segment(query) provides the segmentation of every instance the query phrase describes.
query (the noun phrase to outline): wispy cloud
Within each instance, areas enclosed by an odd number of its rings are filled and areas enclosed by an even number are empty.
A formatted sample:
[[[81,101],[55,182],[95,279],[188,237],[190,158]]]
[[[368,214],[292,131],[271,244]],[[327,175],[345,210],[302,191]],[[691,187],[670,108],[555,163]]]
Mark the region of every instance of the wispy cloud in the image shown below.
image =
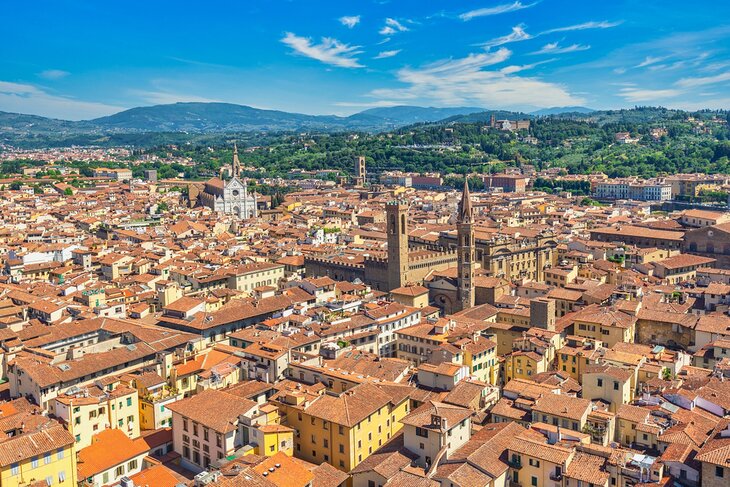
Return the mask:
[[[500,68],[500,72],[504,74],[512,74],[523,71],[531,69],[543,64],[555,61],[557,59],[548,59],[541,61],[535,63],[523,65],[513,65],[507,66],[501,69]]]
[[[513,27],[511,33],[504,36],[498,37],[486,42],[482,44],[482,47],[489,48],[501,46],[510,43],[522,41],[530,39],[533,37],[524,30],[524,26],[519,25]]]
[[[445,59],[416,68],[406,67],[397,71],[397,80],[406,85],[402,88],[375,89],[368,95],[381,101],[394,102],[415,101],[443,106],[462,104],[473,104],[498,108],[566,106],[583,104],[584,100],[569,93],[561,86],[535,78],[521,77],[512,74],[526,67],[507,67],[502,70],[488,69],[509,59],[512,53],[504,47],[492,52],[473,53],[463,58]]]
[[[401,50],[389,50],[387,51],[382,51],[376,55],[373,59],[381,59],[390,58],[395,56],[401,52]]]
[[[209,68],[215,68],[230,69],[235,66],[196,60],[184,58],[174,56],[170,56],[167,58],[173,60],[180,63],[195,66],[199,66]]]
[[[724,82],[730,81],[730,72],[726,72],[717,75],[704,77],[693,77],[683,78],[677,81],[675,85],[685,88],[690,88]]]
[[[706,65],[701,68],[700,67],[700,71],[707,72],[716,71],[718,70],[730,68],[730,61],[721,61],[719,62],[713,62]]]
[[[545,45],[539,50],[532,53],[533,54],[561,54],[587,50],[591,47],[588,45],[574,44],[567,46],[561,47],[557,41],[553,43],[549,43]]]
[[[223,100],[196,95],[159,90],[129,90],[129,94],[147,103],[154,104],[168,104],[182,102],[200,102],[205,103],[222,101]]]
[[[497,15],[520,10],[534,6],[540,2],[535,2],[528,4],[524,4],[520,1],[515,1],[514,3],[476,9],[463,13],[458,17],[464,21],[469,21],[475,18],[480,17]]]
[[[71,74],[67,71],[56,69],[48,69],[50,70],[45,70],[37,74],[41,77],[50,80],[55,80],[59,79],[64,78]]]
[[[635,66],[636,68],[640,68],[650,66],[668,59],[669,56],[656,57],[654,56],[646,56],[643,61]]]
[[[359,15],[355,15],[357,16],[345,16],[341,17],[338,19],[340,23],[347,27],[351,29],[357,25],[360,21],[361,20],[361,16]]]
[[[660,89],[654,90],[650,89],[630,88],[624,88],[619,91],[619,95],[629,102],[651,102],[659,100],[663,100],[676,97],[684,93],[680,90],[672,89]]]
[[[560,32],[564,32],[581,30],[594,29],[605,29],[615,27],[621,24],[623,21],[589,21],[589,22],[556,28],[551,29],[541,32],[541,35]]]
[[[311,38],[301,37],[294,34],[289,31],[281,41],[299,54],[319,61],[326,64],[339,67],[350,68],[360,68],[365,67],[359,63],[356,56],[361,53],[360,46],[352,46],[343,43],[334,38],[323,37],[320,43],[314,44]]]
[[[687,110],[710,109],[714,109],[725,110],[730,104],[730,97],[719,98],[704,98],[701,100],[684,100],[674,101],[670,103],[667,103],[667,106],[680,109]]]
[[[377,100],[379,101],[367,102],[335,102],[333,105],[343,107],[366,108],[389,107],[396,106],[400,103],[397,102],[384,100]]]
[[[100,103],[84,101],[69,97],[51,94],[38,87],[28,84],[0,81],[0,110],[12,112],[33,114],[57,118],[77,120],[94,118],[115,113],[125,108],[116,106]]]
[[[383,35],[389,36],[400,32],[404,32],[410,29],[397,20],[392,18],[386,18],[384,27],[378,32]]]

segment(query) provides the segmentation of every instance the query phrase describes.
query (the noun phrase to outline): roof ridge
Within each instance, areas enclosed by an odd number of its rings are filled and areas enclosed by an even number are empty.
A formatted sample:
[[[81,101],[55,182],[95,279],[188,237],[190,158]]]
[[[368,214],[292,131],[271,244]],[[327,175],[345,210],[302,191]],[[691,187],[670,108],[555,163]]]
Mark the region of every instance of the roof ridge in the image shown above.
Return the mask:
[[[347,394],[346,392],[343,396],[344,407],[346,416],[347,424],[350,425],[351,423],[349,407],[347,403]],[[356,391],[351,392],[354,394],[355,392]]]

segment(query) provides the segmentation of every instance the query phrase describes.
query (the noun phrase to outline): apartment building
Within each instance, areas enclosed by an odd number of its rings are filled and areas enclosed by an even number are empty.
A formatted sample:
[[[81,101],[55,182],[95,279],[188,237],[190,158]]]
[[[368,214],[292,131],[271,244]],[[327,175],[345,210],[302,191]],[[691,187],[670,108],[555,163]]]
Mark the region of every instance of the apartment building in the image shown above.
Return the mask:
[[[203,471],[214,461],[222,459],[230,455],[238,448],[248,443],[240,419],[242,415],[254,415],[260,406],[253,401],[241,398],[226,392],[210,389],[191,397],[170,404],[166,407],[172,412],[173,424],[173,450],[181,455],[181,463],[185,468],[195,472]]]
[[[94,177],[101,178],[108,178],[112,179],[116,181],[127,181],[132,179],[132,170],[125,168],[107,168],[101,167],[94,169]]]
[[[395,357],[397,353],[397,345],[396,340],[398,331],[402,330],[410,326],[418,324],[421,320],[421,310],[417,308],[402,305],[398,303],[392,303],[385,306],[365,310],[365,316],[373,320],[379,329],[378,342],[378,355],[385,357]]]
[[[590,305],[570,316],[573,328],[573,335],[602,342],[608,347],[612,347],[619,342],[633,342],[635,338],[637,317],[622,311],[596,305]]]
[[[592,365],[585,368],[582,377],[581,383],[583,388],[581,397],[595,401],[600,400],[609,404],[609,411],[616,412],[622,405],[630,403],[634,397],[633,377],[634,373],[629,369],[607,365]]]
[[[77,465],[74,444],[74,439],[64,426],[53,420],[46,418],[39,422],[36,418],[42,417],[23,398],[0,405],[0,410],[9,430],[0,442],[0,482],[1,486],[20,487],[43,484],[48,486],[77,487]]]
[[[65,424],[75,440],[77,449],[81,449],[91,445],[93,437],[107,429],[118,429],[130,438],[137,438],[140,434],[139,407],[138,393],[136,389],[120,383],[119,380],[109,379],[96,385],[77,390],[73,393],[69,392],[57,397],[51,401],[51,411]]]
[[[642,201],[668,201],[672,199],[672,188],[671,184],[659,181],[647,180],[635,180],[615,180],[601,181],[596,183],[594,189],[594,195],[597,199],[604,200],[628,199]]]
[[[326,462],[345,472],[350,471],[384,444],[402,428],[401,420],[409,413],[410,399],[410,388],[406,386],[390,386],[365,383],[341,393],[330,392],[315,394],[303,389],[288,390],[280,395],[276,401],[285,424],[296,431],[294,456],[313,463]]]
[[[471,438],[471,410],[451,404],[433,401],[428,401],[413,411],[402,419],[404,440],[404,446],[412,452],[419,455],[415,463],[422,467],[429,468],[437,459],[446,460]]]
[[[108,429],[94,436],[90,445],[78,450],[78,474],[84,486],[93,487],[101,487],[118,483],[124,478],[138,473],[142,470],[144,459],[149,453],[149,446],[141,439],[131,440],[121,431],[117,429]]]

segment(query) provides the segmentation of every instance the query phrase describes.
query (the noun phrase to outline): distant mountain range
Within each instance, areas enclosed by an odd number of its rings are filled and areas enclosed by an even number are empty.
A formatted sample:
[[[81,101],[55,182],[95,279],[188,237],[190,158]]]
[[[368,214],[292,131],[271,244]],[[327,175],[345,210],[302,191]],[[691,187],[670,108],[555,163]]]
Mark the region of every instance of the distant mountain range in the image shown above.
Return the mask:
[[[256,131],[350,131],[357,130],[374,132],[388,130],[416,123],[487,120],[493,114],[499,118],[525,117],[529,115],[504,111],[489,111],[476,107],[450,107],[446,108],[407,106],[398,106],[373,108],[345,117],[330,115],[311,115],[253,108],[248,106],[225,103],[194,103],[190,102],[132,108],[109,116],[78,122],[54,119],[31,115],[0,112],[0,137],[4,138],[85,134],[156,132],[212,133]],[[541,110],[530,115],[544,115],[571,112],[588,113],[592,110],[582,107],[567,107]]]
[[[347,117],[331,115],[311,115],[253,108],[249,106],[224,103],[177,103],[173,104],[133,108],[105,117],[77,122],[53,119],[37,116],[0,112],[0,134],[27,135],[121,132],[195,132],[199,133],[257,131],[285,131],[308,130],[337,131],[348,130],[381,131],[421,122],[434,122],[456,115],[482,111],[483,109],[471,107],[435,108],[428,107],[398,106],[369,109]]]

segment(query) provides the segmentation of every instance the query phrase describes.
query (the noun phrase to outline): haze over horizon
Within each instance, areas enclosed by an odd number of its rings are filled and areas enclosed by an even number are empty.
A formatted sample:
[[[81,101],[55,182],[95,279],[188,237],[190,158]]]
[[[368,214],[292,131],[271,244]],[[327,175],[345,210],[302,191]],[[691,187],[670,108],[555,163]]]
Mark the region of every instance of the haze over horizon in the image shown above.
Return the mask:
[[[599,109],[652,105],[686,109],[730,108],[730,21],[730,3],[695,4],[690,10],[680,1],[583,2],[571,0],[466,0],[447,2],[386,1],[348,2],[284,0],[235,2],[213,1],[204,10],[195,2],[143,2],[133,0],[115,5],[81,1],[43,2],[15,2],[5,7],[9,21],[1,33],[3,65],[0,69],[0,110],[74,120],[95,118],[138,106],[194,101],[217,101],[292,112],[347,115],[372,107],[406,105],[446,107],[468,106],[529,112],[548,107],[581,106]]]

